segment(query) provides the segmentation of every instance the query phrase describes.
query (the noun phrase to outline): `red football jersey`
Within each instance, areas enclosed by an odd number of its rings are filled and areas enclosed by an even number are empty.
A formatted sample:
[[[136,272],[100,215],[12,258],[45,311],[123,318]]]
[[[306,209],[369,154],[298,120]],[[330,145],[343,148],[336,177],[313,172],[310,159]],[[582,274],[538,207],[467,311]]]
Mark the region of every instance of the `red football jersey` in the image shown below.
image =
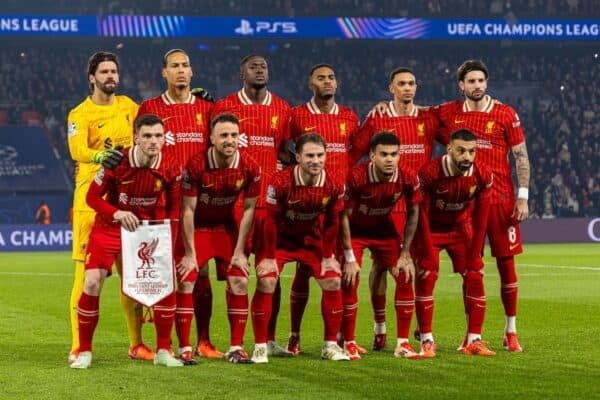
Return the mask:
[[[162,150],[163,154],[173,157],[183,169],[191,156],[198,153],[202,153],[208,148],[210,129],[210,114],[213,107],[212,103],[198,98],[190,94],[187,100],[183,103],[176,103],[165,91],[162,95],[143,101],[138,111],[138,116],[145,114],[155,114],[163,120],[165,131],[165,144]]]
[[[390,213],[400,198],[404,198],[407,205],[419,204],[422,200],[422,195],[419,188],[419,182],[416,172],[405,166],[399,166],[389,182],[379,181],[373,164],[369,162],[360,164],[350,170],[347,182],[345,199],[346,203],[345,207],[352,210],[350,218],[350,229],[353,237],[368,237],[387,238],[402,235],[404,232],[397,232]]]
[[[231,164],[228,168],[219,167],[214,154],[214,148],[210,147],[206,152],[193,156],[188,162],[183,174],[182,187],[182,195],[197,198],[194,220],[195,227],[211,227],[220,226],[235,227],[233,208],[241,193],[247,198],[257,197],[259,193],[261,177],[261,168],[254,160],[247,155],[242,155],[238,151]]]
[[[341,105],[335,104],[330,113],[326,114],[321,112],[313,98],[305,104],[295,107],[292,111],[291,130],[292,138],[295,142],[302,135],[306,133],[318,133],[325,139],[327,146],[326,150],[327,156],[326,165],[328,170],[338,172],[341,176],[346,177],[349,169],[349,163],[348,152],[351,142],[358,131],[359,124],[359,120],[356,114],[350,109]]]
[[[477,136],[477,158],[493,171],[495,182],[492,189],[492,204],[507,201],[514,201],[514,190],[511,177],[511,169],[508,155],[510,148],[521,143],[525,140],[518,116],[513,108],[486,95],[486,107],[481,111],[474,111],[469,109],[467,101],[457,100],[439,106],[437,111],[444,131],[445,143],[449,141],[450,134],[458,129],[467,128]]]
[[[398,115],[393,100],[388,103],[387,111],[383,116],[376,113],[368,115],[353,142],[349,155],[352,166],[370,151],[370,140],[375,133],[386,131],[394,134],[400,139],[400,163],[407,166],[416,171],[431,159],[435,140],[442,141],[438,119],[435,113],[428,109],[415,106],[409,115]]]
[[[136,146],[123,150],[124,156],[119,165],[112,170],[101,168],[92,182],[86,199],[90,207],[96,211],[96,225],[115,226],[114,213],[119,210],[130,211],[142,220],[152,220],[168,218],[174,220],[180,218],[180,199],[181,167],[171,158],[161,153],[150,168],[140,167],[135,152]],[[166,199],[166,208],[158,207],[159,201],[164,195]]]
[[[267,190],[267,200],[268,216],[265,224],[270,226],[265,228],[265,242],[267,249],[267,257],[273,257],[277,240],[295,243],[301,246],[306,235],[318,239],[322,239],[324,255],[334,253],[336,244],[339,225],[339,215],[343,208],[344,187],[340,180],[323,170],[317,183],[312,186],[306,185],[300,173],[300,166],[296,165],[285,169],[274,176]]]
[[[473,210],[472,203],[476,196],[486,196],[480,198],[488,201],[492,193],[489,189],[495,179],[488,167],[476,160],[465,175],[454,175],[450,165],[451,161],[448,155],[444,155],[433,160],[421,168],[418,174],[424,196],[424,204],[428,210],[428,221],[432,231],[443,231],[461,227],[470,221]]]
[[[281,146],[285,144],[290,136],[289,125],[291,109],[287,102],[268,91],[263,104],[253,104],[242,89],[218,101],[213,109],[211,117],[227,112],[232,113],[240,120],[240,135],[239,146],[242,153],[249,154],[257,161],[261,168],[263,176],[261,193],[266,193],[266,185],[270,178],[277,170],[278,152]],[[264,197],[260,196],[257,204],[258,208],[265,206]]]

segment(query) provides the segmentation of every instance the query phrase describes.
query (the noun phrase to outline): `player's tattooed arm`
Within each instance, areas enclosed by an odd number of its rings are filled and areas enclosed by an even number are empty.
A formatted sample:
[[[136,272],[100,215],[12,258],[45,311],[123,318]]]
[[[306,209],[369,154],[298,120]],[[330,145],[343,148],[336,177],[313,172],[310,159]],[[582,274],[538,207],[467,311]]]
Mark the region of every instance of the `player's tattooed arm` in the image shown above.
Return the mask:
[[[524,197],[518,196],[515,208],[515,214],[518,221],[521,222],[527,219],[529,214],[528,203],[528,191],[530,179],[530,164],[527,150],[525,142],[523,142],[512,147],[512,151],[516,162],[516,170],[518,185],[519,188],[524,188],[526,194]]]
[[[528,188],[530,179],[530,165],[529,158],[525,142],[519,144],[512,147],[512,151],[516,162],[516,170],[518,185],[518,187]]]

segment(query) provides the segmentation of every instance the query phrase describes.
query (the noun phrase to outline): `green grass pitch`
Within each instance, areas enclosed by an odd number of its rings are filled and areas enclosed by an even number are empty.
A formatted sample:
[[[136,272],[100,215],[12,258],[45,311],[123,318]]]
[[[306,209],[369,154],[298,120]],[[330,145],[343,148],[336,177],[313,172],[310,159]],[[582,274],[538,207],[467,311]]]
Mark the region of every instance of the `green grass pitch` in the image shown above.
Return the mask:
[[[398,399],[600,399],[600,345],[600,247],[597,243],[560,245],[529,245],[517,260],[520,279],[518,329],[524,354],[510,354],[501,348],[504,319],[499,296],[498,275],[492,260],[486,259],[486,282],[488,305],[484,337],[499,354],[492,358],[469,357],[454,351],[464,335],[464,320],[459,277],[451,274],[448,260],[443,261],[436,291],[436,309],[434,327],[439,355],[432,360],[407,360],[393,358],[395,321],[391,291],[392,280],[388,280],[388,350],[381,353],[370,352],[359,362],[337,363],[319,360],[322,335],[320,308],[320,289],[312,283],[310,301],[302,327],[302,355],[292,359],[271,358],[267,365],[232,365],[220,360],[199,360],[198,366],[173,369],[128,360],[125,324],[118,301],[118,278],[110,278],[103,291],[100,322],[95,335],[93,367],[85,371],[69,369],[66,359],[70,344],[68,305],[73,267],[68,253],[0,253],[0,399],[171,399],[182,398],[255,399]],[[213,283],[214,307],[211,335],[218,348],[225,351],[229,338],[222,283]],[[370,348],[372,337],[372,316],[365,277],[369,267],[365,265],[361,287],[357,342]],[[285,342],[289,328],[288,295],[294,266],[287,265],[282,278],[284,296],[278,331],[279,341]],[[154,328],[146,323],[143,333],[148,344],[154,344]],[[246,334],[247,352],[252,350],[251,325],[249,321]]]

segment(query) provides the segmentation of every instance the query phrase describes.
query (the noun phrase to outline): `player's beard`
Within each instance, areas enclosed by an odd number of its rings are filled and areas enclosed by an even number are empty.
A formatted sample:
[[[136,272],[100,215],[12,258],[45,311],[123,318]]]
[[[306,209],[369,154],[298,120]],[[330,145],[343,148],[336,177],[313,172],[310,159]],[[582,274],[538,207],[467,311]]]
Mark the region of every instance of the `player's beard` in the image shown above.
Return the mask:
[[[486,94],[485,91],[481,91],[479,95],[475,95],[465,92],[465,97],[466,97],[470,100],[476,102],[482,100]]]
[[[102,83],[100,82],[96,82],[96,87],[101,91],[107,95],[111,95],[114,94],[119,84],[115,81],[109,81],[107,82]],[[112,84],[113,85],[109,86],[108,86],[111,82]]]
[[[318,95],[319,98],[325,101],[327,101],[331,99],[335,96],[335,92],[333,93],[322,93]]]

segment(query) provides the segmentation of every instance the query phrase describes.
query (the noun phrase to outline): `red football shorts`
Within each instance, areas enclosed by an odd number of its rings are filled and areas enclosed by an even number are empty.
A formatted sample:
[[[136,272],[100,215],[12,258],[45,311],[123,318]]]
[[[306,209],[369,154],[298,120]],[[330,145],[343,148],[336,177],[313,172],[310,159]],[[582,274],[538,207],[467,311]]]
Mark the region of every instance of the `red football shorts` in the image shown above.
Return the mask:
[[[402,243],[399,237],[382,239],[359,237],[351,237],[352,249],[358,263],[362,266],[362,261],[364,249],[368,248],[370,250],[372,259],[381,267],[388,269],[395,267],[400,256]]]
[[[203,228],[195,229],[194,234],[194,242],[196,253],[196,259],[199,269],[211,259],[215,259],[218,280],[222,281],[226,279],[228,267],[235,248],[237,237],[237,232],[220,227],[218,228]],[[179,263],[184,254],[184,249],[182,241],[178,240],[176,245],[175,254],[176,263]],[[192,271],[185,279],[186,282],[195,282],[198,275],[198,271]]]
[[[432,268],[436,271],[439,271],[439,266],[440,262],[439,255],[440,251],[446,250],[451,259],[453,267],[453,272],[458,273],[464,273],[467,268],[469,250],[469,245],[472,239],[472,229],[470,225],[459,228],[453,229],[446,231],[431,232],[431,238],[433,245],[433,254],[426,254],[421,244],[417,241],[413,242],[414,254],[418,255],[417,260],[418,264],[425,265],[431,265],[427,269]],[[424,261],[426,257],[427,262]]]
[[[498,204],[492,204],[490,207],[487,230],[487,233],[490,244],[492,257],[504,257],[519,254],[523,252],[521,238],[520,227],[513,214],[514,206],[513,202],[505,202]]]
[[[303,245],[296,242],[279,242],[276,251],[275,257],[280,274],[283,270],[284,264],[291,262],[297,262],[309,268],[313,277],[316,279],[338,278],[342,275],[328,270],[322,277],[321,275],[322,247],[316,243],[307,243],[306,237]]]
[[[115,228],[106,226],[98,227],[94,225],[90,235],[85,258],[85,270],[96,269],[103,269],[108,271],[108,275],[112,275],[112,266],[115,261],[121,258],[121,240],[120,225],[115,225]]]

